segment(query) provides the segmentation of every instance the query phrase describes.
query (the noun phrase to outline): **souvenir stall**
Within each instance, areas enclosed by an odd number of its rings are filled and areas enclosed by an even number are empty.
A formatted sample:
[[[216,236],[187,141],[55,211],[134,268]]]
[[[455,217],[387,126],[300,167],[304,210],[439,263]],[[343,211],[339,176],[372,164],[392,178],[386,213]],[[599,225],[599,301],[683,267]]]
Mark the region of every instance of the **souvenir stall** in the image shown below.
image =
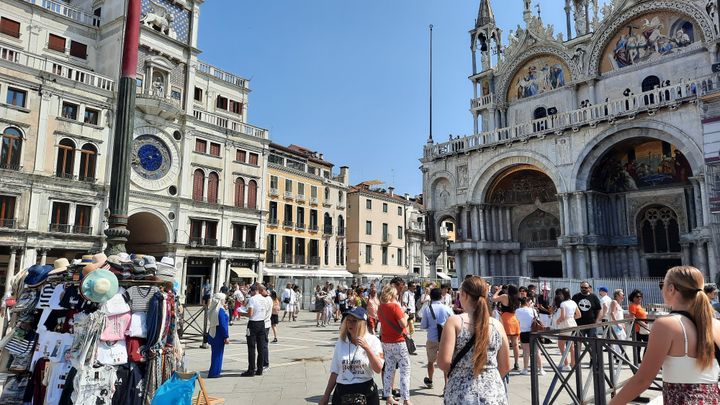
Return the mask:
[[[175,266],[172,258],[163,258],[159,263],[151,256],[119,254],[108,257],[101,253],[71,262],[63,258],[56,260],[53,265],[34,265],[15,276],[11,298],[6,299],[10,326],[0,345],[0,371],[10,373],[4,384],[0,400],[3,405],[24,404],[150,404],[157,388],[182,366],[182,346],[176,332],[177,301],[173,288],[175,280]]]

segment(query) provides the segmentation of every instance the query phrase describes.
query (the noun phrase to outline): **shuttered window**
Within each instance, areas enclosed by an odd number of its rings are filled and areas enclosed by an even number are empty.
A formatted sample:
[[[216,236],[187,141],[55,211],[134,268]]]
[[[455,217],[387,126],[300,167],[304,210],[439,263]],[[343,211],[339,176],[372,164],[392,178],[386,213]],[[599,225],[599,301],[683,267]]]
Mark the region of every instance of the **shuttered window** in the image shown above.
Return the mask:
[[[210,155],[216,156],[220,156],[220,145],[216,143],[210,143]]]
[[[256,207],[257,185],[257,184],[254,180],[250,180],[248,184],[248,195],[247,199],[248,203],[247,204],[248,208],[255,209]]]
[[[75,41],[71,41],[70,50],[70,55],[81,59],[86,59],[87,57],[87,45]]]
[[[228,109],[228,99],[224,97],[220,96],[217,96],[216,103],[216,108],[226,110]]]
[[[254,153],[250,153],[249,156],[249,161],[248,163],[252,165],[258,165],[258,154]]]
[[[0,33],[17,38],[21,37],[20,36],[20,23],[16,21],[8,19],[4,17],[0,17]]]
[[[236,181],[235,186],[235,206],[238,207],[244,207],[245,185],[244,179],[240,178],[239,177]]]
[[[51,34],[49,34],[48,46],[48,50],[49,49],[64,53],[65,52],[66,44],[66,39],[63,37],[57,35]]]
[[[196,139],[195,152],[204,153],[206,153],[207,149],[207,141],[200,139]]]
[[[194,172],[193,181],[193,200],[198,201],[202,201],[204,192],[204,182],[205,180],[203,170],[198,169]]]
[[[211,172],[208,178],[208,202],[213,203],[218,203],[218,195],[219,177],[217,173]]]
[[[237,150],[236,153],[236,161],[245,163],[246,158],[246,152],[243,150]]]

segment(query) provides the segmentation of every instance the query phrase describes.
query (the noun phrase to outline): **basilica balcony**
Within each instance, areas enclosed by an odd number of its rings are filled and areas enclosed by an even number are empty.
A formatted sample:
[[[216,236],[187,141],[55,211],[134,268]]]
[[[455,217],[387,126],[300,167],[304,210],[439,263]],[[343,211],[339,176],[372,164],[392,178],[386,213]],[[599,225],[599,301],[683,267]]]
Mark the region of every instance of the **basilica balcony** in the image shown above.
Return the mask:
[[[174,120],[185,114],[181,104],[181,101],[166,95],[162,91],[156,92],[152,91],[141,91],[136,94],[136,108],[146,114],[159,117],[166,120]]]
[[[693,102],[700,97],[720,91],[720,74],[714,74],[691,81],[684,82],[636,94],[632,94],[598,104],[578,109],[551,115],[512,126],[462,137],[442,143],[427,145],[424,149],[424,160],[432,160],[493,146],[515,142],[525,142],[531,139],[552,134],[561,134],[566,131],[576,131],[585,126],[593,127],[604,122],[611,124],[622,118],[633,118],[642,112],[652,116],[661,108],[677,109],[683,103]]]
[[[0,45],[0,62],[5,61],[40,71],[61,78],[107,91],[115,91],[115,81],[109,78],[90,71],[57,61],[2,45]]]
[[[210,113],[201,109],[195,108],[193,111],[194,118],[204,123],[217,127],[230,130],[242,134],[263,139],[268,139],[268,131],[262,128],[256,127],[228,117]]]
[[[75,7],[70,6],[65,1],[45,0],[23,0],[26,2],[37,6],[47,10],[55,14],[63,16],[81,24],[94,27],[99,27],[100,23],[100,17]]]
[[[488,94],[478,98],[471,100],[471,110],[479,109],[483,108],[487,108],[491,105],[494,104],[494,97],[492,94]]]
[[[246,79],[222,70],[214,66],[199,60],[196,69],[197,72],[216,78],[240,88],[244,90],[248,90],[248,82]]]

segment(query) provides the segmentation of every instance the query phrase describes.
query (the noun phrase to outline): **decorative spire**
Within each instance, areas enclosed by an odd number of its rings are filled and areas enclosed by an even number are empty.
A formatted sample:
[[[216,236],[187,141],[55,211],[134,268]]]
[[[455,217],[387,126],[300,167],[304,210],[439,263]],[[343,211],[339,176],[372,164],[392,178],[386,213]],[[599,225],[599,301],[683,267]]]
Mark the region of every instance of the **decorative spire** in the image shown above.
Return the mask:
[[[476,28],[495,23],[495,19],[491,4],[490,5],[490,0],[481,0],[480,3],[477,20],[476,21]]]

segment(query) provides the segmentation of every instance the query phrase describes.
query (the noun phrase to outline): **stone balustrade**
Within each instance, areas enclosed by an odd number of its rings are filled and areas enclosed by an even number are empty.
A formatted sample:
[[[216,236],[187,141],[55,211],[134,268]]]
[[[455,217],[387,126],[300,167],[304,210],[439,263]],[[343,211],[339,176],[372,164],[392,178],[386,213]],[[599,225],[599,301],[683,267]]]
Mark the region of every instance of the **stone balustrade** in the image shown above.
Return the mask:
[[[196,68],[197,71],[219,79],[234,85],[243,89],[247,89],[247,80],[243,78],[233,74],[220,69],[214,66],[204,62],[198,61],[198,64]]]
[[[90,13],[71,6],[64,2],[53,0],[24,0],[25,2],[36,5],[56,14],[60,15],[82,24],[94,27],[99,27],[101,18]]]
[[[216,126],[234,131],[239,133],[264,139],[268,139],[268,131],[265,129],[257,127],[226,117],[204,111],[194,108],[193,115],[197,120]]]

